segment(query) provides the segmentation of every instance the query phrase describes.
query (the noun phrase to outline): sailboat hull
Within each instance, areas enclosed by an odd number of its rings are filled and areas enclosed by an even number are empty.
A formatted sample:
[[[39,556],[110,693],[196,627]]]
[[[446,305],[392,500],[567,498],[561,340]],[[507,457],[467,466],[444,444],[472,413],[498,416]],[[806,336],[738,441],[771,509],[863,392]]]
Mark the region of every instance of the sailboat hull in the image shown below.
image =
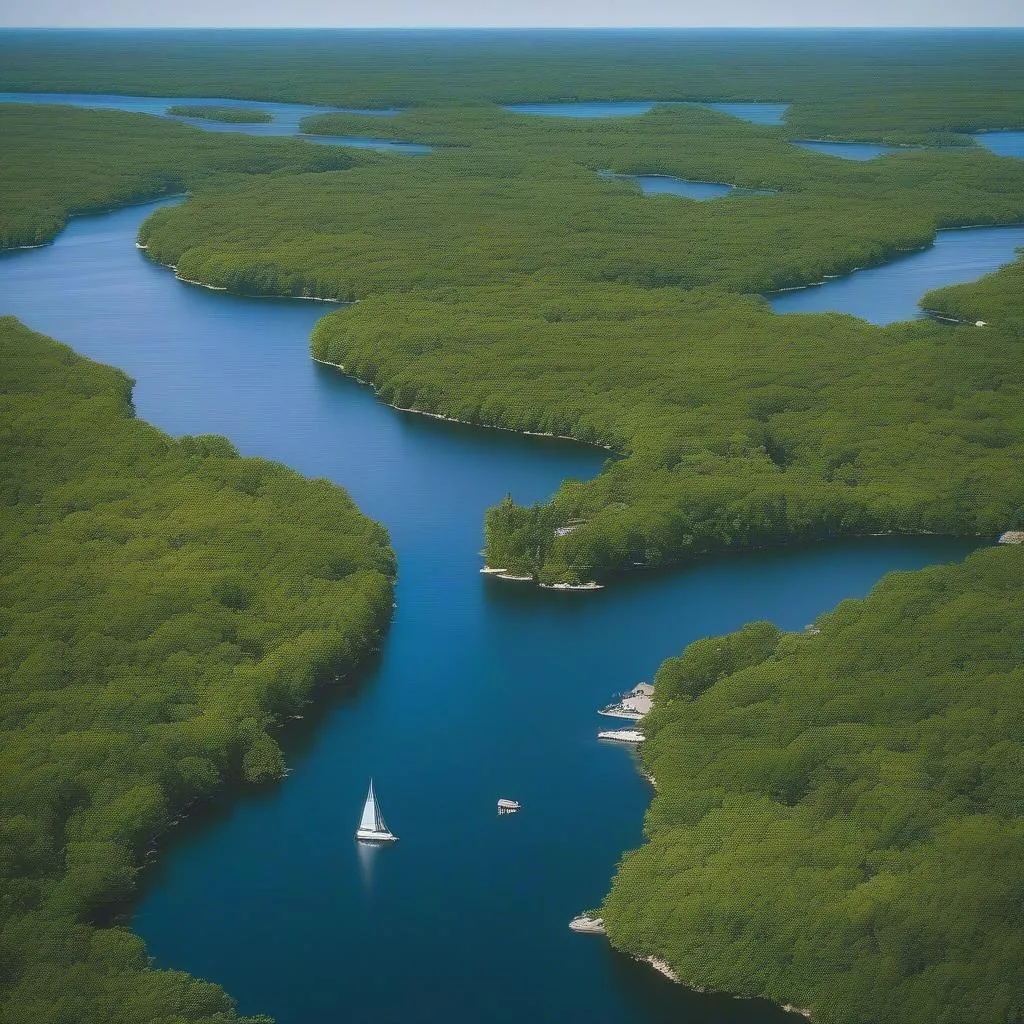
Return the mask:
[[[399,838],[390,832],[382,832],[374,830],[361,828],[356,831],[355,836],[357,840],[373,842],[394,842]]]

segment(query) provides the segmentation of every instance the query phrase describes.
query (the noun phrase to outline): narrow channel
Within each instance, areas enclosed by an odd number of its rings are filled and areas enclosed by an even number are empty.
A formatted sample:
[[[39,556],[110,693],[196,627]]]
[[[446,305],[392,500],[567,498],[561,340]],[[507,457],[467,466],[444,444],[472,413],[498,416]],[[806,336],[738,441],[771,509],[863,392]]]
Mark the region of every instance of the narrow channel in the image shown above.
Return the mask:
[[[380,659],[351,687],[291,726],[284,740],[292,772],[284,782],[198,814],[177,832],[148,878],[133,921],[160,967],[183,969],[225,985],[246,1013],[270,1013],[282,1024],[474,1021],[489,1024],[553,1021],[760,1024],[793,1019],[764,1004],[693,994],[611,950],[602,939],[571,934],[566,924],[577,911],[600,904],[622,852],[642,842],[642,819],[651,794],[626,749],[600,744],[597,709],[692,640],[764,617],[796,630],[844,598],[864,594],[884,572],[961,558],[973,542],[935,538],[879,538],[709,560],[686,570],[636,575],[595,594],[549,593],[489,580],[479,574],[482,512],[509,491],[519,502],[543,499],[565,478],[598,474],[606,453],[580,445],[460,426],[390,410],[364,388],[309,359],[308,334],[326,307],[311,302],[244,299],[185,285],[146,259],[133,242],[152,206],[75,219],[52,246],[0,255],[0,308],[90,357],[122,367],[136,379],[137,414],[174,434],[226,433],[244,454],[268,457],[345,486],[363,510],[389,528],[400,564],[396,617]],[[357,849],[352,836],[371,773],[387,820],[401,841],[388,850]],[[497,817],[498,797],[522,801],[520,814]]]

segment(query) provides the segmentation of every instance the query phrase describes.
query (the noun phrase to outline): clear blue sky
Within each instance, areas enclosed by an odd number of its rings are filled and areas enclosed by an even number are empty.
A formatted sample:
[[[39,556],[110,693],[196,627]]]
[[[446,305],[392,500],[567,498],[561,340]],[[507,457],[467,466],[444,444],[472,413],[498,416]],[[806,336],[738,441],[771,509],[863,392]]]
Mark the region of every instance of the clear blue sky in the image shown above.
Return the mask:
[[[877,26],[1024,26],[1024,0],[463,0],[461,0],[0,0],[0,25],[19,26],[301,27],[306,26],[343,27],[606,27]]]

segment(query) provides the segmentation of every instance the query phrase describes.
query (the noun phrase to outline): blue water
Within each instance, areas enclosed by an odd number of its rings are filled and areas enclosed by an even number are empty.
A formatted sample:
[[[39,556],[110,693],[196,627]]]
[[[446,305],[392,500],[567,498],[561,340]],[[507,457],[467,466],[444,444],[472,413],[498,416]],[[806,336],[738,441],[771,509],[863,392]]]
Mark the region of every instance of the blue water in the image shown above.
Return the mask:
[[[668,194],[698,200],[714,199],[727,195],[734,190],[734,186],[726,184],[686,180],[664,175],[620,175],[605,171],[599,171],[599,176],[608,180],[628,180],[638,184],[645,195]]]
[[[772,307],[778,313],[840,312],[852,314],[875,324],[886,324],[925,315],[917,304],[928,291],[941,287],[975,280],[1013,261],[1018,248],[1024,247],[1024,225],[939,231],[934,246],[898,258],[879,266],[860,270],[817,286],[773,294],[768,297]]]
[[[975,135],[976,141],[998,155],[1024,159],[1024,130],[1009,130],[980,133]]]
[[[804,149],[855,161],[867,161],[888,153],[898,151],[900,147],[850,142],[834,142],[814,140],[796,140],[793,144]]]
[[[410,155],[424,155],[433,152],[434,147],[427,144],[405,141],[364,137],[344,136],[326,136],[307,134],[298,136],[308,141],[344,146],[354,148],[391,152]]]
[[[812,140],[796,140],[793,144],[805,149],[856,161],[866,161],[891,152],[897,152],[919,147],[902,147],[849,142]],[[1024,159],[1024,131],[1015,131],[1009,130],[978,133],[974,136],[978,143],[1000,156],[1016,157]]]
[[[779,125],[783,123],[788,104],[753,102],[738,103],[732,102],[719,102],[697,103],[678,101],[573,101],[556,103],[534,103],[506,105],[504,109],[514,112],[536,115],[590,119],[613,117],[638,116],[646,113],[655,107],[702,106],[757,124],[768,125]]]
[[[692,994],[614,952],[601,939],[571,934],[565,926],[577,911],[600,903],[620,855],[642,841],[641,820],[651,795],[626,749],[599,743],[597,709],[693,639],[764,617],[797,630],[843,598],[865,593],[883,573],[961,557],[972,544],[935,538],[875,539],[709,560],[682,571],[636,574],[599,593],[569,594],[524,589],[479,575],[482,512],[507,492],[526,502],[543,499],[567,476],[592,477],[606,454],[580,445],[465,427],[394,411],[377,402],[369,390],[308,359],[307,336],[325,306],[314,302],[243,299],[186,285],[148,261],[132,242],[150,207],[73,220],[54,245],[0,256],[0,307],[93,358],[122,367],[136,379],[137,413],[174,434],[214,432],[230,435],[243,453],[265,456],[344,485],[363,509],[389,528],[400,564],[395,620],[380,658],[350,687],[294,724],[283,741],[293,771],[281,785],[245,794],[197,816],[177,831],[148,880],[134,922],[159,966],[181,968],[224,984],[246,1013],[269,1012],[282,1024],[585,1021],[589,1024],[775,1024],[790,1019],[763,1004]],[[401,840],[393,849],[357,848],[352,836],[371,772],[387,819]],[[498,819],[494,802],[503,795],[523,802],[521,814]]]
[[[303,118],[319,114],[340,113],[385,117],[400,113],[398,108],[380,109],[335,108],[309,105],[240,100],[227,98],[181,98],[65,93],[26,93],[8,92],[0,94],[0,103],[69,105],[97,109],[111,109],[163,117],[184,122],[208,131],[241,133],[266,137],[297,136],[312,142],[417,155],[432,152],[432,147],[420,143],[361,137],[301,134],[300,122]],[[273,116],[271,123],[239,124],[167,114],[168,108],[175,105],[211,105],[265,111]]]
[[[778,194],[772,190],[739,188],[729,184],[681,179],[667,175],[653,174],[641,175],[615,174],[609,171],[598,171],[598,176],[608,180],[626,180],[636,183],[645,195],[672,195],[698,200],[704,200],[720,198],[731,194],[737,196],[762,196]]]

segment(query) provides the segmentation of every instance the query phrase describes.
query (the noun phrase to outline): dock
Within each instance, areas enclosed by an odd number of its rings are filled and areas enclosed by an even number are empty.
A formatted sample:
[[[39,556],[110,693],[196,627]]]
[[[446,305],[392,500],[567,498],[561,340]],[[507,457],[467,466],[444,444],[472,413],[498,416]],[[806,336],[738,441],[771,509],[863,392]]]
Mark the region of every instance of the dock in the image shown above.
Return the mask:
[[[628,743],[638,744],[643,742],[645,738],[642,732],[636,730],[623,729],[619,730],[600,731],[597,738],[602,739]]]
[[[634,721],[639,721],[650,711],[653,704],[654,686],[648,683],[640,683],[625,695],[617,702],[599,710],[598,714]]]

